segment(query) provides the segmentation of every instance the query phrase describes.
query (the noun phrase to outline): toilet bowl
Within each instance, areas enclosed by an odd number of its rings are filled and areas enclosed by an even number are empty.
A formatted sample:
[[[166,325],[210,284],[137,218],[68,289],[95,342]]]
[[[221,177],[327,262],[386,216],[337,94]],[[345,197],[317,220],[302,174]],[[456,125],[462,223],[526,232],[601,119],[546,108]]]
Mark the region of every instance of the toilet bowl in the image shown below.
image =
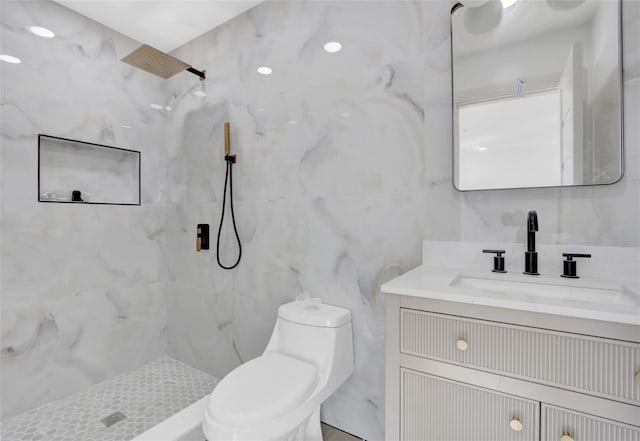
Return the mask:
[[[209,441],[228,440],[321,441],[320,418],[320,405],[353,373],[353,347],[351,314],[348,309],[321,303],[319,299],[303,298],[280,306],[276,323],[272,335],[263,355],[240,366],[224,377],[212,392],[207,405],[203,421],[203,431]]]

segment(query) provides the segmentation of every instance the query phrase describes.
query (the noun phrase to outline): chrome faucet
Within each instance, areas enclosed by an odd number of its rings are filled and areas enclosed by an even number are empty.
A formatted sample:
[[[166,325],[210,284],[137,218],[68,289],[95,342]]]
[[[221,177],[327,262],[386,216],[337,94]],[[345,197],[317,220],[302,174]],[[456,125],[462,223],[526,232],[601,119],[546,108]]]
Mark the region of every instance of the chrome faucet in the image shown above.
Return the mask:
[[[537,213],[534,209],[528,212],[527,221],[527,250],[525,253],[525,267],[524,274],[533,275],[539,275],[537,268],[537,253],[535,249],[535,234],[538,230],[538,220]]]

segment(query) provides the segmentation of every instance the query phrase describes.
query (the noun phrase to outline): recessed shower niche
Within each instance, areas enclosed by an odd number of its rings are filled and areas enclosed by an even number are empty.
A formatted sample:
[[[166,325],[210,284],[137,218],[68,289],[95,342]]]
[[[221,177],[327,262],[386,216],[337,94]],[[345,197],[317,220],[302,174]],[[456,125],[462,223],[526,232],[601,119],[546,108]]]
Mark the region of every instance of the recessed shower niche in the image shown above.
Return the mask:
[[[45,202],[128,205],[140,205],[140,181],[141,155],[139,151],[63,138],[38,134],[38,202]]]

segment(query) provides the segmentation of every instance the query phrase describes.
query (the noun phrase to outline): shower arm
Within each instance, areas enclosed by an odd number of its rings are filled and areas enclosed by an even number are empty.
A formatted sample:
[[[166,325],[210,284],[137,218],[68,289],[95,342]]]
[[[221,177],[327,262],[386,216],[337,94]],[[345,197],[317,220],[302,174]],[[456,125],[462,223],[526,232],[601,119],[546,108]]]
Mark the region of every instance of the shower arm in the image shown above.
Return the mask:
[[[204,81],[206,78],[206,70],[204,70],[200,71],[192,67],[190,67],[186,69],[187,71],[196,75],[200,78],[201,81]]]

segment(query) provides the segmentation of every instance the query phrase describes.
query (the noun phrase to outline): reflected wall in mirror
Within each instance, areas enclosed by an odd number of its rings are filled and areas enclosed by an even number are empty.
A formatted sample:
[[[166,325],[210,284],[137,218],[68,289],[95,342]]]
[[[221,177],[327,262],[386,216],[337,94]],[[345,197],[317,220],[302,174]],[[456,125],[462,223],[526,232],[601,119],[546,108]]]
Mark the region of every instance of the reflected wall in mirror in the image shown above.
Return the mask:
[[[459,190],[468,190],[610,184],[619,180],[623,173],[622,136],[621,29],[621,2],[608,0],[521,0],[514,2],[491,0],[482,4],[456,5],[452,12],[452,40],[454,185]]]
[[[140,205],[140,152],[121,148],[44,135],[40,134],[38,138],[38,202],[52,202],[127,205]]]

